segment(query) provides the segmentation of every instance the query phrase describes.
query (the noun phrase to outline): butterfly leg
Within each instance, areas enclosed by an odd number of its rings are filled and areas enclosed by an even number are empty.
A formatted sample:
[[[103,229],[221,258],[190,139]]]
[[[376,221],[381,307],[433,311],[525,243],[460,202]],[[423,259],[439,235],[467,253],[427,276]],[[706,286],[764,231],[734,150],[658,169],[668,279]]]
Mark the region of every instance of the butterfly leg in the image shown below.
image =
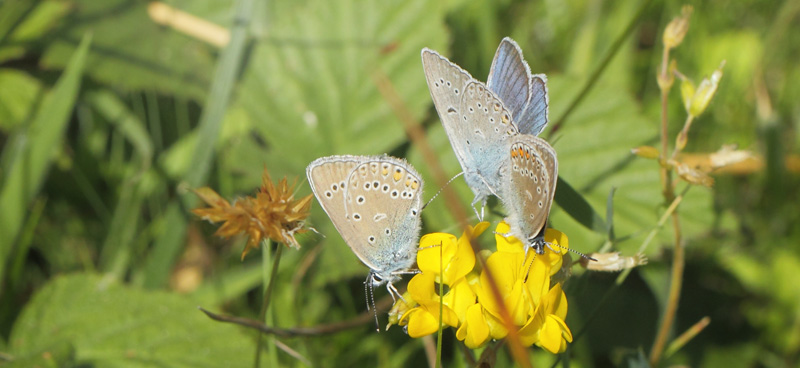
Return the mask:
[[[480,195],[476,195],[474,199],[471,204],[472,207],[479,221],[482,222],[484,217],[484,210],[486,205],[487,199],[485,196]],[[480,213],[478,211],[475,205],[480,201],[482,201]]]

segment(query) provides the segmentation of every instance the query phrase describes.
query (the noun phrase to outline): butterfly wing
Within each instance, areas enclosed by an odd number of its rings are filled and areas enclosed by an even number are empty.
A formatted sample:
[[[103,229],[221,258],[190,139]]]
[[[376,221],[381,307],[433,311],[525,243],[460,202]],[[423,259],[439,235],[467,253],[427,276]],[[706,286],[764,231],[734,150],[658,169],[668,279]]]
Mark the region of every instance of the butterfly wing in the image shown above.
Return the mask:
[[[391,280],[393,272],[405,270],[412,266],[415,260],[421,221],[422,197],[423,182],[420,176],[407,161],[387,156],[370,159],[359,164],[348,176],[345,197],[345,208],[347,223],[355,236],[346,239],[354,253],[383,280]]]
[[[464,88],[468,83],[474,80],[470,74],[435,51],[424,48],[421,53],[423,68],[431,96],[438,114],[461,166],[465,168],[472,163],[466,161],[465,150],[460,143],[460,138],[456,136],[458,127],[461,123],[459,110]]]
[[[547,80],[544,74],[531,75],[530,69],[523,57],[522,52],[517,43],[510,38],[506,37],[501,42],[496,52],[487,82],[487,86],[498,95],[506,107],[511,111],[513,119],[519,131],[524,134],[539,135],[548,123],[548,98],[546,84]]]
[[[500,176],[500,169],[505,159],[505,148],[510,138],[518,133],[517,129],[512,122],[510,113],[496,94],[490,90],[481,82],[473,81],[465,86],[458,112],[460,117],[460,124],[455,124],[453,128],[455,138],[451,138],[451,143],[456,151],[462,151],[461,155],[465,157],[464,174],[468,184],[476,194],[476,200],[498,192],[501,181]]]
[[[306,171],[310,186],[318,201],[342,237],[350,245],[350,239],[355,238],[354,230],[347,222],[345,203],[345,194],[349,175],[359,164],[371,159],[367,156],[356,156],[345,155],[341,156],[332,156],[319,158],[308,165]]]
[[[531,95],[530,100],[525,108],[519,115],[519,120],[515,114],[514,119],[520,132],[524,134],[539,135],[545,128],[549,121],[549,101],[547,85],[547,77],[543,74],[536,74],[531,77]]]
[[[518,118],[530,100],[532,90],[531,83],[531,73],[528,64],[524,61],[521,50],[517,43],[510,38],[506,37],[501,42],[495,54],[487,81],[487,87],[497,94],[504,104],[511,112],[515,122],[518,122]]]
[[[558,171],[558,164],[555,151],[545,140],[531,135],[521,134],[514,137],[511,142],[507,154],[507,169],[506,185],[502,193],[502,199],[509,215],[507,221],[511,227],[510,234],[521,240],[525,239],[530,241],[539,236],[546,223],[553,200],[556,187]]]

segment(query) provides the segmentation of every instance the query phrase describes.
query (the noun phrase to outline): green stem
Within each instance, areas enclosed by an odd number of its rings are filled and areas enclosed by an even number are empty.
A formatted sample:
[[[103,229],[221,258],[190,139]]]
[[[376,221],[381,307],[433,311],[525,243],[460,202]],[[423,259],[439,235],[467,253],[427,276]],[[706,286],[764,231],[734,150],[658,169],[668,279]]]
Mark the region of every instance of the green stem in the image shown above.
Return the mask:
[[[271,299],[271,295],[273,290],[282,253],[283,247],[280,243],[276,249],[275,253],[273,257],[269,279],[264,281],[268,283],[264,291],[262,305],[259,314],[259,321],[264,321]],[[257,348],[255,357],[254,366],[256,368],[260,367],[260,358],[262,347],[263,334],[259,331],[257,339]],[[265,266],[269,256],[269,240],[264,240],[262,243],[262,250]]]
[[[443,246],[439,246],[440,253],[440,257],[439,261],[440,265],[440,272],[439,295],[440,298],[439,303],[439,329],[437,339],[437,346],[436,363],[435,367],[438,368],[442,366],[441,363],[442,338],[443,332],[443,296],[444,292],[443,283],[444,279],[443,270]]]
[[[576,97],[571,102],[565,111],[553,125],[548,137],[549,137],[561,127],[567,118],[575,109],[592,88],[608,65],[610,64],[611,60],[621,48],[624,42],[632,33],[636,25],[643,16],[645,11],[650,3],[650,1],[644,1],[641,5],[636,14],[631,20],[624,30],[616,39],[600,63],[590,76]]]

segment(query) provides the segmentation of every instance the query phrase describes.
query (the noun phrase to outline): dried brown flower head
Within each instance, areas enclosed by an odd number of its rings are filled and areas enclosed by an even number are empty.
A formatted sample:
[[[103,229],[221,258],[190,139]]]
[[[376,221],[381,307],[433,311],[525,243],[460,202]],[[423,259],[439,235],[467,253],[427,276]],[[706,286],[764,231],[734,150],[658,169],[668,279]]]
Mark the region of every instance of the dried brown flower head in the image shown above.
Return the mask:
[[[309,230],[303,228],[310,209],[312,195],[308,195],[298,200],[293,197],[294,184],[289,186],[285,177],[276,186],[272,181],[269,173],[265,167],[262,177],[262,184],[254,197],[249,196],[236,200],[231,204],[212,189],[207,187],[200,188],[193,191],[210,207],[193,209],[193,213],[213,223],[224,222],[214,234],[219,236],[230,237],[240,234],[246,234],[249,238],[242,255],[242,260],[251,249],[257,248],[260,241],[267,238],[297,248],[301,247],[295,238],[295,235]]]

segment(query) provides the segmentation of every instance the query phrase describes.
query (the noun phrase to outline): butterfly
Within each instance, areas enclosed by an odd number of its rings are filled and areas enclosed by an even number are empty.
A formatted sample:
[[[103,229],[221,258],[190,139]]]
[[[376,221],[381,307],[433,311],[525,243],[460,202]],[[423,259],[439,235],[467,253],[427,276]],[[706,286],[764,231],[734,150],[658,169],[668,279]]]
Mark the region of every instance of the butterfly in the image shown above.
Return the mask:
[[[414,168],[404,160],[388,156],[355,156],[345,155],[319,158],[308,165],[306,172],[312,191],[342,237],[356,256],[371,270],[364,284],[374,288],[385,283],[392,297],[399,294],[393,285],[404,273],[414,273],[408,270],[415,264],[421,219],[423,181]]]
[[[518,45],[509,38],[504,38],[494,57],[487,85],[475,79],[470,74],[435,51],[425,48],[421,52],[423,67],[429,89],[437,111],[464,173],[465,180],[475,195],[471,205],[479,219],[483,220],[483,213],[488,195],[498,195],[502,182],[500,170],[504,162],[506,149],[512,137],[520,133],[538,135],[546,126],[548,119],[548,101],[545,75],[532,75]],[[480,214],[474,206],[480,202],[481,206]]]

